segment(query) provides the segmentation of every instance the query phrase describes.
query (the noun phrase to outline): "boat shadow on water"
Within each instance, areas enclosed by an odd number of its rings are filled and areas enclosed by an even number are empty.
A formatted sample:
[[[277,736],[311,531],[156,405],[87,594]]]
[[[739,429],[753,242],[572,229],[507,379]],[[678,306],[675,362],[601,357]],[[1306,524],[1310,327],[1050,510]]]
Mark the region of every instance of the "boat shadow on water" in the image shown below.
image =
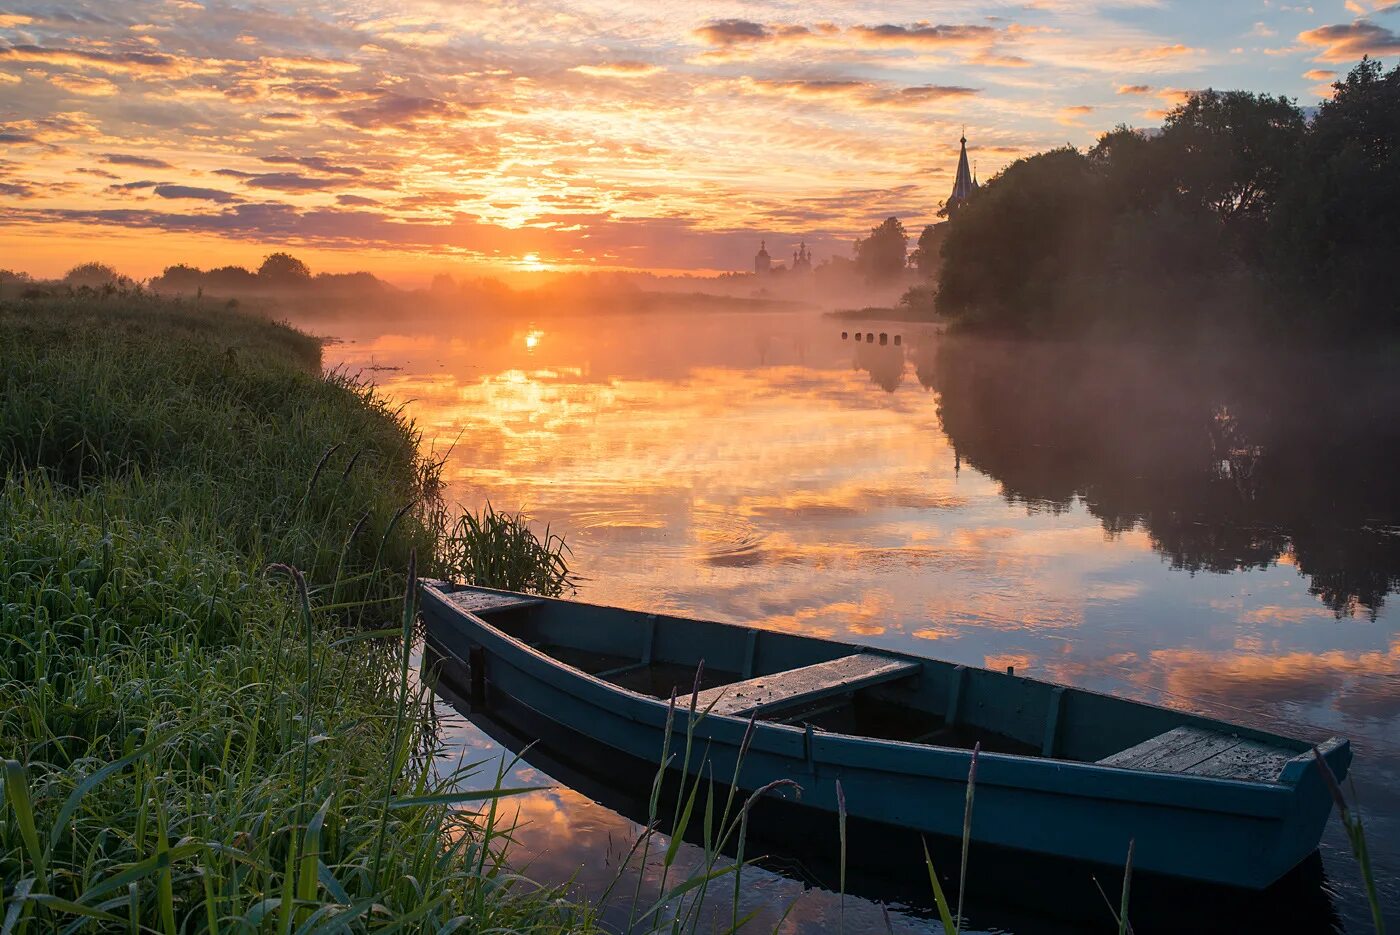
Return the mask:
[[[474,689],[467,666],[434,648],[430,639],[424,655],[424,675],[439,697],[498,745],[556,781],[641,828],[647,826],[658,764],[607,747],[498,691],[481,698],[480,685]],[[1032,933],[1112,931],[1123,878],[1123,867],[1046,857],[974,841],[970,852],[965,895],[965,931]],[[1270,887],[1256,891],[1183,880],[1135,871],[1132,880],[1130,918],[1134,932],[1232,933],[1277,931],[1342,932],[1319,854],[1314,853]],[[962,844],[959,838],[919,833],[884,823],[849,817],[846,824],[845,893],[926,921],[937,931],[938,915],[925,862],[925,846],[939,872],[950,903],[955,903]],[[786,797],[765,796],[751,810],[744,848],[745,859],[804,886],[837,892],[843,872],[839,823],[832,814]],[[669,771],[663,778],[659,815],[669,816],[682,793],[682,776]],[[704,848],[704,829],[695,821],[682,836],[687,844]],[[727,883],[714,895],[714,913],[728,919]],[[583,868],[610,878],[617,868]],[[727,791],[727,784],[717,779],[717,796]],[[723,850],[733,860],[736,841]],[[669,833],[664,817],[659,832]]]

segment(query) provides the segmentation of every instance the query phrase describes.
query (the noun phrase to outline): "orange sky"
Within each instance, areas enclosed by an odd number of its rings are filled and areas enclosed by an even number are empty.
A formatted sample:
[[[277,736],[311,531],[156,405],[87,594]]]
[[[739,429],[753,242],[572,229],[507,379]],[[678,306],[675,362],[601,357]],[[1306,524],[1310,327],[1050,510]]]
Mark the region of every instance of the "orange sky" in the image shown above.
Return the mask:
[[[962,125],[984,178],[1017,156],[1067,142],[1082,145],[1118,122],[1150,126],[1189,89],[1210,85],[1289,93],[1313,104],[1334,75],[1363,55],[1400,54],[1392,0],[1358,0],[1294,7],[1261,0],[1233,3],[1085,0],[949,2],[704,2],[371,0],[260,6],[210,0],[131,0],[127,2],[30,2],[0,9],[0,265],[52,276],[78,260],[102,258],[141,278],[175,262],[252,264],[273,249],[292,249],[320,270],[372,268],[396,278],[546,267],[722,270],[746,267],[760,237],[784,251],[804,238],[822,256],[849,252],[851,239],[891,213],[914,229],[933,218],[950,185]]]

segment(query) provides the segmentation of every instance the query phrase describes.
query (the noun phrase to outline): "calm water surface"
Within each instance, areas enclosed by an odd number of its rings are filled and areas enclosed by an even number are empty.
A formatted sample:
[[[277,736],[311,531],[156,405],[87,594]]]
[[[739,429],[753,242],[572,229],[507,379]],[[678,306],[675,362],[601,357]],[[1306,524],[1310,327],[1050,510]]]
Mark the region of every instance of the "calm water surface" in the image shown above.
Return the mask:
[[[1400,914],[1400,624],[1389,594],[1400,584],[1400,433],[1396,374],[1316,357],[1248,361],[950,339],[922,326],[842,322],[814,313],[623,315],[504,321],[482,312],[435,320],[302,320],[304,327],[342,339],[327,348],[327,364],[364,372],[410,411],[437,452],[446,454],[449,499],[523,510],[567,537],[585,600],[841,638],[1103,690],[1293,733],[1353,738],[1355,782],[1389,913]],[[639,826],[607,805],[609,790],[578,781],[519,798],[519,846],[531,876],[596,891],[612,879]],[[810,883],[821,874],[796,860],[746,876],[744,904],[773,926],[791,902],[784,932],[833,930],[839,898]],[[1322,872],[1308,879],[1339,929],[1367,931],[1355,868],[1335,820],[1322,845]],[[441,733],[471,758],[509,747],[443,703]],[[568,782],[568,768],[539,752],[512,767],[510,782]],[[882,907],[872,899],[846,898],[847,931],[885,931]],[[896,932],[933,930],[914,898],[894,901],[888,920]],[[1059,930],[1046,918],[984,919],[974,925],[1025,932]]]

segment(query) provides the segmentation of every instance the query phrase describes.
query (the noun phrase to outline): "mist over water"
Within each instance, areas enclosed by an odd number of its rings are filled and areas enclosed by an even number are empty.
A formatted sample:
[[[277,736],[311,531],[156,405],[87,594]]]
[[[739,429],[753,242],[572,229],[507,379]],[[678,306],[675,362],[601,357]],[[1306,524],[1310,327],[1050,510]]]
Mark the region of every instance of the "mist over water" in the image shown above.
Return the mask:
[[[834,637],[1108,691],[1317,739],[1343,733],[1355,746],[1354,777],[1387,907],[1400,902],[1400,624],[1392,595],[1400,583],[1400,488],[1392,476],[1400,444],[1394,377],[1383,358],[1193,352],[998,342],[941,336],[931,326],[837,320],[812,312],[702,312],[493,318],[488,311],[429,319],[303,318],[298,325],[340,339],[326,348],[326,363],[368,375],[415,416],[428,442],[447,457],[448,499],[526,511],[568,539],[584,600]],[[566,879],[584,863],[583,888],[610,880],[636,826],[590,797],[566,787],[522,797],[520,841],[536,878]],[[1349,929],[1365,920],[1354,867],[1335,821],[1323,841],[1323,872],[1337,915]],[[804,892],[798,879],[756,870],[744,899],[776,922],[783,902]],[[822,932],[833,925],[837,897],[814,889],[801,896],[788,930]],[[443,735],[474,751],[499,749],[498,742],[444,706]],[[884,930],[874,902],[847,899],[849,931]],[[895,912],[895,930],[926,930],[925,919]],[[548,773],[524,764],[513,777],[535,785]],[[1049,930],[1032,920],[1014,931]]]

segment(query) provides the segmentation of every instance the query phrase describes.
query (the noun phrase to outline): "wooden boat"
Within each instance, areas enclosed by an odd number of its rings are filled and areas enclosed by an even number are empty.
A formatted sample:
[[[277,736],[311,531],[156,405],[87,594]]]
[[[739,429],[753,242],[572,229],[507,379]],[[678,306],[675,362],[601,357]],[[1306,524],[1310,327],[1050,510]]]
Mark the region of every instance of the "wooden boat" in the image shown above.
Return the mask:
[[[962,833],[964,797],[974,742],[979,745],[972,841],[1121,868],[1132,839],[1135,871],[1256,889],[1271,885],[1315,850],[1333,804],[1311,742],[1026,677],[794,634],[430,581],[421,588],[423,614],[433,648],[467,666],[474,701],[499,693],[554,723],[632,756],[657,764],[670,723],[672,750],[683,748],[687,728],[705,752],[687,766],[738,780],[750,792],[783,777],[798,782],[803,806],[835,812],[839,779],[849,815],[874,822],[954,838]],[[1339,779],[1344,778],[1352,756],[1347,740],[1333,737],[1315,745]]]

